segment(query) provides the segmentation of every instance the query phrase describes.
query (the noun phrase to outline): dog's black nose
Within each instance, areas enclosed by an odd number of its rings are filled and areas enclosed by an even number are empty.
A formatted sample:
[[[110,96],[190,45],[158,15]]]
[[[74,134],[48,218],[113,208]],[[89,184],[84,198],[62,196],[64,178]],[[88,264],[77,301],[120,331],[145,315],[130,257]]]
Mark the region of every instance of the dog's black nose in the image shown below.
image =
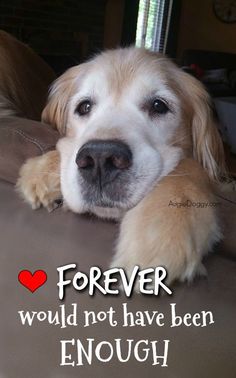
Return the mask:
[[[122,171],[127,170],[131,166],[132,162],[132,153],[130,149],[124,142],[116,140],[92,140],[82,146],[78,152],[76,158],[76,163],[83,178],[90,183],[95,183],[99,180],[100,183],[105,184],[114,180]]]

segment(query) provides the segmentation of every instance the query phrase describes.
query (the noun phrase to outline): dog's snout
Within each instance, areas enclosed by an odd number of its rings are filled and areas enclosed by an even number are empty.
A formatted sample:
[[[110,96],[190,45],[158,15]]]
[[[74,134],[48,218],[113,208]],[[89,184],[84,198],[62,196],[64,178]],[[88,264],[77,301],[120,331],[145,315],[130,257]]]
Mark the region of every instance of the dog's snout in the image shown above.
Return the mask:
[[[86,181],[93,182],[99,180],[103,183],[109,182],[115,179],[120,172],[126,170],[131,166],[132,162],[132,154],[130,149],[124,142],[116,140],[94,140],[88,142],[81,147],[77,154],[76,159],[76,163],[79,169],[80,173]]]

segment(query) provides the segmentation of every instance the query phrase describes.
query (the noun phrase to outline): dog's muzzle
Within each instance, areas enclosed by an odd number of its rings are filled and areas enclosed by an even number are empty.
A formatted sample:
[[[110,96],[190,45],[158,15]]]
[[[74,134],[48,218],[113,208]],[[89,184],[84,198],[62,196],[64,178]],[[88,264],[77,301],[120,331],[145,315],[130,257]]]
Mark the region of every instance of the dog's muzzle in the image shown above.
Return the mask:
[[[84,198],[91,203],[101,206],[108,206],[109,204],[104,202],[115,202],[125,195],[125,183],[128,172],[132,164],[132,153],[128,145],[119,140],[91,140],[82,146],[78,152],[76,158],[76,163],[84,184],[83,189]],[[103,201],[105,197],[107,201]]]

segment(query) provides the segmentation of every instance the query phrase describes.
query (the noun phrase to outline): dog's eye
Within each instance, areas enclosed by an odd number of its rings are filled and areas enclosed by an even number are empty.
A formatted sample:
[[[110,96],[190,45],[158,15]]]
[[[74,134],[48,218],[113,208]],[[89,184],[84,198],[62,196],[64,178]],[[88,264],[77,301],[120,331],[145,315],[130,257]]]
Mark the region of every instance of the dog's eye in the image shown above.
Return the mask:
[[[91,111],[92,105],[91,101],[87,100],[82,101],[79,105],[78,103],[78,106],[76,108],[75,112],[79,114],[81,116],[87,115]]]
[[[163,100],[159,99],[155,99],[152,103],[151,105],[150,112],[152,115],[159,114],[166,114],[169,110],[168,106],[167,105]]]

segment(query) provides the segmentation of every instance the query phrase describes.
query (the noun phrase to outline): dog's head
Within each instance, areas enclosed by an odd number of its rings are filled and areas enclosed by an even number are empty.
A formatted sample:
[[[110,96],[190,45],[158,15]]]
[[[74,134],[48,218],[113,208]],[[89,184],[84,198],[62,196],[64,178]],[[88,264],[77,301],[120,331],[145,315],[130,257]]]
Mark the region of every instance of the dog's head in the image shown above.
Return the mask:
[[[207,93],[199,82],[178,68],[169,60],[161,55],[152,53],[142,49],[126,48],[102,53],[87,63],[71,68],[56,81],[52,88],[48,103],[43,113],[42,120],[57,127],[63,137],[57,146],[61,156],[61,177],[62,191],[66,202],[71,209],[78,212],[89,211],[99,212],[99,209],[119,209],[126,210],[136,205],[154,186],[161,178],[169,174],[175,167],[183,156],[192,156],[198,160],[214,180],[218,178],[223,159],[222,144],[214,123]]]

